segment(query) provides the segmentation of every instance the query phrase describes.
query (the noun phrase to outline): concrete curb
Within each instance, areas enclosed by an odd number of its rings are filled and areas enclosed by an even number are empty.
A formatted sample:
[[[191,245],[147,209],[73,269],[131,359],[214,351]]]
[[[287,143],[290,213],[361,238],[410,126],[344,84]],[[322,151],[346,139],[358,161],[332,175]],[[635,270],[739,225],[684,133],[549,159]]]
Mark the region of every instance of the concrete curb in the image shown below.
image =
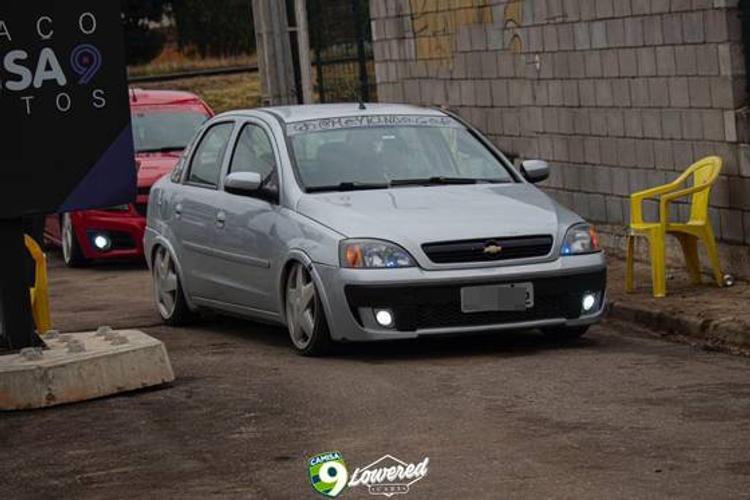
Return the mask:
[[[746,323],[735,318],[709,319],[703,319],[666,313],[662,311],[655,311],[617,301],[612,301],[608,304],[610,316],[616,319],[632,322],[657,331],[665,336],[672,335],[682,335],[713,346],[721,346],[745,348],[750,348],[750,329]]]

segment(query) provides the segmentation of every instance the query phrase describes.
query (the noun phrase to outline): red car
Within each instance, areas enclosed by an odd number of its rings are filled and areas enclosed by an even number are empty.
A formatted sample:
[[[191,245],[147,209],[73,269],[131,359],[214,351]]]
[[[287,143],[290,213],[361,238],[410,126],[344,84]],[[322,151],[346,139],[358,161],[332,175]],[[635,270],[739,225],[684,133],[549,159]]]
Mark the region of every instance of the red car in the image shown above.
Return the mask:
[[[74,212],[48,216],[45,223],[45,239],[53,245],[61,247],[66,266],[76,267],[95,261],[143,258],[143,237],[146,221],[148,197],[151,186],[175,166],[185,148],[197,130],[214,113],[207,104],[194,94],[172,91],[150,91],[135,89],[130,91],[130,100],[138,176],[138,193],[135,203],[101,209]]]

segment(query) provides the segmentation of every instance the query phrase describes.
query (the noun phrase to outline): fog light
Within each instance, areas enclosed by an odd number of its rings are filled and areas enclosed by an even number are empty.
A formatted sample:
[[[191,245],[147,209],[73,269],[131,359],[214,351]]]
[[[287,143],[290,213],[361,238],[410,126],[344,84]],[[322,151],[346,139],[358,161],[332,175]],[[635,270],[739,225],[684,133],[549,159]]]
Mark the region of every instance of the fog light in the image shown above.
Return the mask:
[[[385,309],[380,309],[375,311],[375,319],[379,325],[385,328],[392,328],[394,325],[394,317],[392,311]]]
[[[100,251],[106,251],[110,249],[111,245],[111,241],[108,236],[101,234],[97,234],[93,239],[94,246]]]
[[[592,312],[595,307],[597,303],[597,295],[592,293],[588,293],[583,296],[582,303],[582,308],[584,313],[588,313]]]

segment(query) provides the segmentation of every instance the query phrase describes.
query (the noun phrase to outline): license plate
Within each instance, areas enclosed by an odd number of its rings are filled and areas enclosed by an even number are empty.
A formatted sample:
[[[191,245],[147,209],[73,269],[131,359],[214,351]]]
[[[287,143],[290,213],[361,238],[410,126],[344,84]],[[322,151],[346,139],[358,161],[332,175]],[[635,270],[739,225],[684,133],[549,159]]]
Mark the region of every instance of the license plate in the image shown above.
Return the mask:
[[[534,294],[533,283],[514,283],[514,284],[467,287],[461,289],[461,296],[462,312],[467,313],[515,311],[524,311],[534,306]]]

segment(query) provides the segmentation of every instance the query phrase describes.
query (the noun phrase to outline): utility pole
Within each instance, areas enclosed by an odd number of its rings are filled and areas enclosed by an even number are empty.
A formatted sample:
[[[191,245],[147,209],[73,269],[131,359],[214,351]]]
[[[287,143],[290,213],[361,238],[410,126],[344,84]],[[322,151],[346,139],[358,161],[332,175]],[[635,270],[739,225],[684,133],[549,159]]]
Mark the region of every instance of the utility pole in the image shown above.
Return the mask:
[[[294,72],[294,60],[292,55],[289,32],[289,19],[285,1],[273,0],[253,0],[252,4],[255,27],[258,62],[264,105],[281,105],[297,103],[297,93]]]
[[[295,0],[296,29],[299,58],[299,68],[301,80],[303,103],[310,104],[314,102],[313,88],[311,74],[312,70],[310,56],[310,48],[307,9],[306,4],[308,0]]]

